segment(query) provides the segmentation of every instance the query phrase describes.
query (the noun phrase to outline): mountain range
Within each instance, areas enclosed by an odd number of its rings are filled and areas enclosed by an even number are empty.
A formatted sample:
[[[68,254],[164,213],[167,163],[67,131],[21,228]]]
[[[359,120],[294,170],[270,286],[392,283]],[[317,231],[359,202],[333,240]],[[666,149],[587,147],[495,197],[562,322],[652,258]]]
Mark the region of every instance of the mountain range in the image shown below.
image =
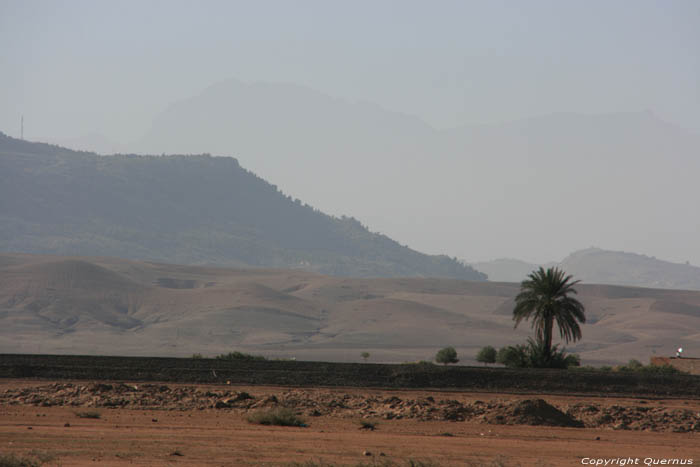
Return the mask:
[[[446,256],[428,256],[401,245],[384,235],[371,232],[354,218],[329,216],[283,193],[279,189],[240,166],[237,160],[231,157],[193,156],[147,156],[125,155],[105,156],[19,140],[0,134],[0,251],[50,254],[111,256],[186,264],[295,268],[330,274],[363,277],[449,277],[483,281],[486,276]]]
[[[491,281],[519,282],[525,279],[528,274],[541,266],[546,267],[557,266],[584,283],[687,290],[700,290],[700,268],[686,263],[675,263],[636,253],[604,250],[599,248],[587,248],[570,254],[560,262],[551,262],[541,265],[513,259],[499,259],[494,261],[473,263],[472,266],[478,270],[487,274]]]
[[[123,146],[123,151],[146,154],[209,153],[236,157],[242,166],[324,212],[338,217],[350,213],[375,230],[421,251],[473,259],[505,257],[561,258],[583,245],[604,245],[611,249],[652,253],[658,257],[700,264],[695,236],[700,229],[694,203],[700,196],[695,174],[700,173],[700,135],[665,122],[649,111],[596,114],[559,113],[506,122],[464,125],[448,129],[438,129],[415,117],[382,108],[374,104],[333,97],[300,85],[226,80],[176,102],[154,115],[152,126]],[[95,149],[100,142],[93,137],[78,149]],[[116,146],[103,141],[106,151],[112,152]]]

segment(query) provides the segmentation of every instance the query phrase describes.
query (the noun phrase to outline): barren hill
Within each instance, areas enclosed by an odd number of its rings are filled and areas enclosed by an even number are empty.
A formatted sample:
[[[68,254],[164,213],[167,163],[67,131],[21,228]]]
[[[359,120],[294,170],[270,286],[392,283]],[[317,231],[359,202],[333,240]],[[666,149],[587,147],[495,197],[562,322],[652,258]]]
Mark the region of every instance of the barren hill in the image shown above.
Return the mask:
[[[403,246],[383,235],[371,232],[354,218],[329,216],[282,193],[274,186],[241,167],[235,158],[203,156],[104,156],[10,138],[0,133],[0,251],[47,254],[82,255],[102,255],[185,264],[209,264],[237,266],[299,268],[334,275],[367,277],[430,276],[483,280],[486,276],[446,256],[429,256]]]
[[[264,269],[229,269],[195,266],[184,266],[106,258],[0,254],[0,352],[186,356],[196,352],[211,355],[238,349],[274,357],[295,357],[299,359],[357,361],[362,350],[371,352],[370,361],[409,361],[432,358],[439,347],[455,345],[464,363],[470,363],[478,348],[487,344],[498,346],[523,342],[530,331],[526,325],[514,331],[511,315],[517,284],[417,278],[373,279],[331,277],[298,270]],[[700,356],[700,292],[580,284],[579,296],[587,308],[588,323],[583,327],[583,340],[569,349],[580,353],[585,364],[625,362],[632,357],[646,362],[651,355],[669,355],[682,345],[688,356]]]
[[[675,263],[636,253],[605,250],[597,248],[588,248],[572,253],[558,263],[546,263],[542,267],[558,266],[576,278],[588,283],[685,290],[700,290],[700,267],[689,264]],[[474,268],[487,274],[490,280],[510,282],[519,282],[525,279],[528,274],[539,267],[539,265],[513,259],[497,259],[497,260],[471,264]]]
[[[687,264],[674,263],[643,255],[627,252],[602,250],[598,248],[590,248],[575,252],[565,258],[560,264],[566,271],[587,282],[591,282],[634,286],[679,289],[700,290],[700,267]]]

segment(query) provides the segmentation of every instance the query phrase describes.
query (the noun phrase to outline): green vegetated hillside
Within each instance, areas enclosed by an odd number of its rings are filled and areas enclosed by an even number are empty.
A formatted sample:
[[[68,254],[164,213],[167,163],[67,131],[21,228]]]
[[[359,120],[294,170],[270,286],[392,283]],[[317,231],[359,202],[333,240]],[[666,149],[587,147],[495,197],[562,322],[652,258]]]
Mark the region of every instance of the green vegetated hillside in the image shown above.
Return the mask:
[[[0,254],[0,353],[46,353],[102,355],[189,356],[195,353],[211,356],[236,350],[273,357],[331,361],[362,362],[361,352],[370,352],[369,362],[401,362],[432,359],[440,347],[455,346],[461,363],[472,364],[479,348],[489,344],[498,347],[524,342],[533,333],[527,324],[513,329],[512,311],[519,284],[428,278],[357,278],[335,277],[300,270],[264,269],[238,269],[175,265],[111,258],[10,254]],[[700,356],[700,292],[578,284],[578,297],[586,308],[587,322],[582,327],[583,339],[568,349],[581,355],[584,364],[624,363],[633,358],[647,363],[652,355],[671,355],[681,346],[688,357]]]
[[[282,193],[274,186],[241,167],[235,158],[202,156],[144,156],[126,155],[100,156],[50,145],[19,140],[0,134],[0,251],[68,255],[98,255],[186,264],[294,268],[334,275],[367,277],[378,276],[448,277],[483,281],[486,276],[446,256],[429,256],[403,246],[383,235],[373,233],[353,218],[334,218]]]

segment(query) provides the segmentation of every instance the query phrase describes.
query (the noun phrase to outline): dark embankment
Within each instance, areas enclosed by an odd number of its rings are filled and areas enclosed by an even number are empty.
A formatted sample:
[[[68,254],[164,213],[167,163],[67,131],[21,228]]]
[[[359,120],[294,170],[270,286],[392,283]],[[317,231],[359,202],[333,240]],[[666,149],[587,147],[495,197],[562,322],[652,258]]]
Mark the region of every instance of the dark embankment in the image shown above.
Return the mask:
[[[222,383],[260,385],[304,386],[375,387],[405,389],[427,388],[457,390],[532,393],[627,395],[654,397],[700,397],[700,377],[687,375],[660,375],[588,371],[542,370],[523,370],[456,366],[446,367],[429,364],[366,364],[278,361],[226,361],[211,359],[131,357],[31,355],[1,354],[0,359],[0,378],[32,378],[56,380],[113,380],[200,383]]]

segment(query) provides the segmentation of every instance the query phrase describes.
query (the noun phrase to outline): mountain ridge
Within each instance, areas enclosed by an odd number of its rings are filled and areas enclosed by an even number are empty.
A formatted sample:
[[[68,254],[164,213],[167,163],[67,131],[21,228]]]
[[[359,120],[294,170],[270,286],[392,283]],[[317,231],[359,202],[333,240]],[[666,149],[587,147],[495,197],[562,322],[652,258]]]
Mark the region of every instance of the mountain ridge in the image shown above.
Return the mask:
[[[266,267],[297,267],[331,274],[369,276],[438,276],[482,280],[485,276],[445,256],[428,256],[405,247],[383,235],[371,232],[354,218],[329,216],[283,193],[275,186],[242,167],[235,158],[208,156],[148,156],[126,155],[102,156],[86,152],[78,152],[47,144],[26,142],[0,135],[0,251],[53,254],[112,256],[187,264],[208,264]]]
[[[700,268],[686,263],[675,263],[636,253],[621,251],[606,250],[594,247],[590,247],[573,252],[559,262],[551,262],[541,265],[513,259],[501,259],[470,264],[475,268],[487,274],[492,281],[520,282],[532,271],[540,267],[557,266],[584,283],[682,290],[700,290]]]

